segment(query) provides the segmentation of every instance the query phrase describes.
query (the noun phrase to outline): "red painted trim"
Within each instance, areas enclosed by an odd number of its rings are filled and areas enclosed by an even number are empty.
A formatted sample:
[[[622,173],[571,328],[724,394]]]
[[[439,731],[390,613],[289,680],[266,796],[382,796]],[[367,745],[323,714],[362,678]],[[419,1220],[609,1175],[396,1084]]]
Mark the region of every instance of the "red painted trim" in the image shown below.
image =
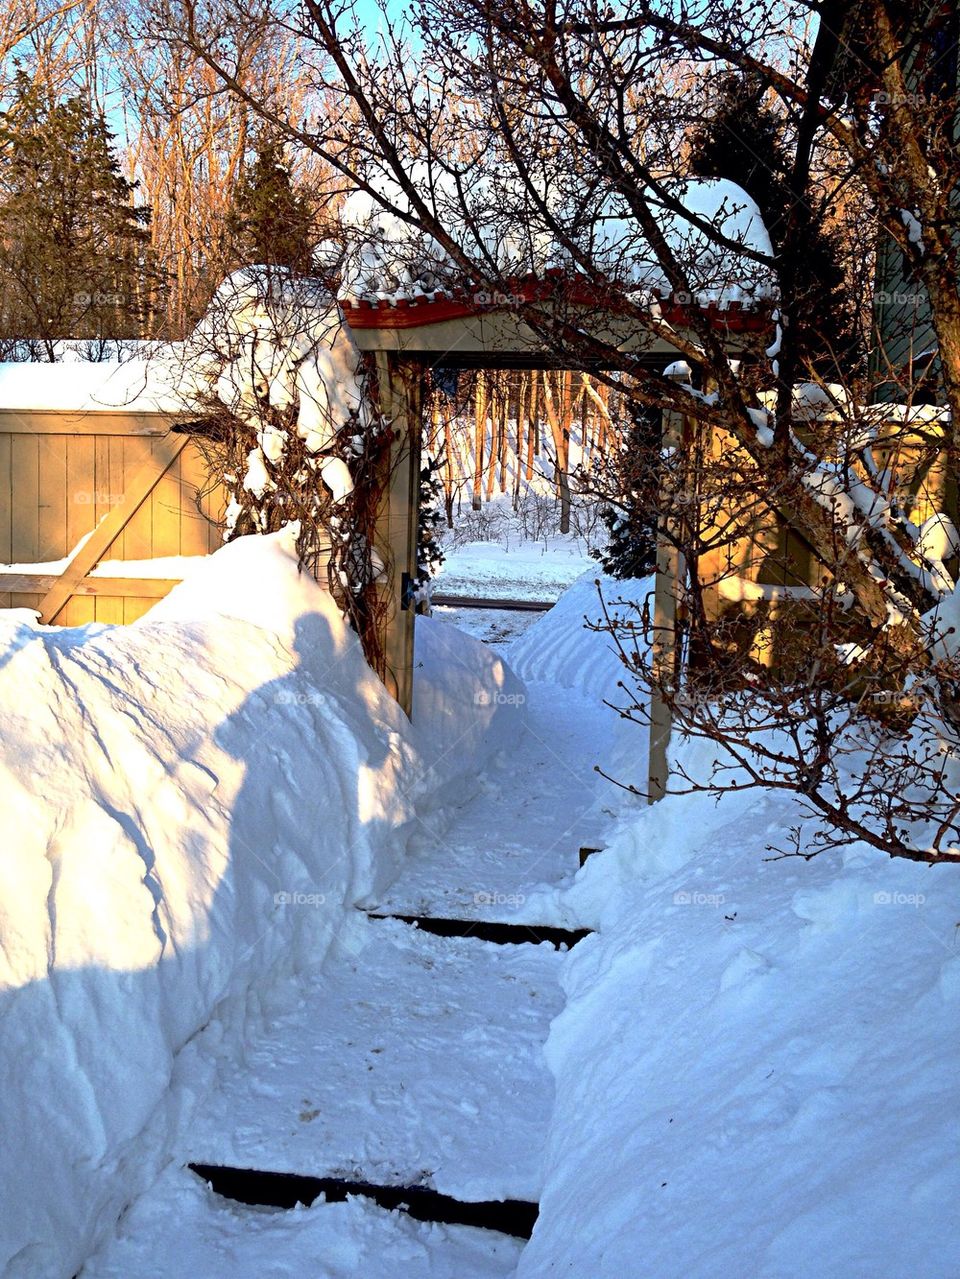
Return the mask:
[[[431,299],[423,294],[410,299],[373,300],[369,299],[342,299],[340,303],[345,318],[351,328],[394,330],[413,328],[507,310],[518,300],[521,304],[548,301],[563,280],[562,271],[550,270],[542,277],[527,276],[504,281],[504,289],[493,294],[481,289],[470,292],[463,290],[454,295],[438,292]],[[732,333],[763,332],[769,328],[772,304],[732,302],[725,306],[711,302],[697,309],[718,328]],[[574,277],[563,290],[565,305],[603,306],[602,290]],[[661,315],[674,327],[689,327],[691,307],[669,298],[660,300]],[[623,309],[617,294],[611,290],[609,309],[614,313]]]

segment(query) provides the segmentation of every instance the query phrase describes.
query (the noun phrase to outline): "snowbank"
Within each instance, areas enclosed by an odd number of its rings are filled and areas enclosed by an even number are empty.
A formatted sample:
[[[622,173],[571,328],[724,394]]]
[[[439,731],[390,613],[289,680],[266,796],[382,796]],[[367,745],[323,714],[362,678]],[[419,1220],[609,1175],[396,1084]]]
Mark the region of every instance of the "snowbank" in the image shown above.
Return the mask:
[[[960,1225],[950,1207],[959,1196],[960,1083],[955,1066],[960,990],[960,958],[956,946],[956,869],[892,862],[867,849],[802,861],[764,862],[766,843],[780,839],[794,818],[789,799],[743,796],[673,798],[626,816],[608,849],[587,862],[564,904],[579,921],[602,930],[572,951],[563,971],[568,1004],[553,1026],[546,1051],[558,1088],[540,1219],[517,1272],[522,1279],[564,1275],[777,1279],[848,1279],[853,1275],[931,1279],[960,1271]]]
[[[474,693],[511,680],[499,660],[460,636],[457,674],[436,667],[447,656],[435,626],[425,625],[419,652],[418,725],[413,729],[370,672],[331,599],[297,571],[288,532],[238,540],[209,559],[141,622],[131,627],[38,628],[20,614],[0,615],[0,824],[0,996],[2,1015],[0,1273],[49,1279],[73,1275],[130,1202],[162,1169],[174,1134],[217,1069],[235,1069],[243,1040],[295,971],[318,965],[350,922],[354,901],[394,874],[416,820],[452,788],[468,794],[490,753],[504,746],[511,723],[500,702]]]
[[[622,680],[629,684],[629,677],[612,637],[590,627],[603,621],[605,605],[610,616],[638,621],[644,604],[654,589],[653,578],[620,581],[604,575],[595,568],[583,574],[560,597],[553,609],[510,646],[509,662],[520,678],[528,681],[549,682],[578,691],[592,698],[623,704],[626,699],[618,684]],[[643,737],[643,731],[635,726],[631,731]]]
[[[107,360],[93,363],[0,363],[0,409],[27,411],[66,411],[81,414],[100,412],[134,412],[176,414],[188,407],[195,392],[196,381],[185,367],[181,343],[158,346],[148,355],[117,362]]]

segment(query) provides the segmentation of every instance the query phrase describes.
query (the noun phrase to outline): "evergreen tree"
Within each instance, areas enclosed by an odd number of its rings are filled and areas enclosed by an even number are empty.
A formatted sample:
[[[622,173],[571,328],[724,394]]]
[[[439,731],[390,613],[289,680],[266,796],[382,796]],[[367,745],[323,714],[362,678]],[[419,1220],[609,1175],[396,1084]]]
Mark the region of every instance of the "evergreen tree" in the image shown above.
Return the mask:
[[[792,200],[789,186],[790,158],[784,138],[784,124],[766,102],[764,86],[750,77],[733,73],[720,78],[715,113],[690,136],[690,168],[695,176],[725,178],[738,184],[750,195],[760,210],[775,253],[782,252]],[[839,237],[826,229],[817,213],[818,199],[813,192],[796,210],[801,220],[801,273],[795,308],[795,320],[801,357],[813,371],[834,381],[854,350],[854,313],[846,286]]]
[[[300,274],[310,274],[315,237],[314,218],[309,199],[294,189],[289,168],[285,161],[282,144],[264,134],[258,141],[254,160],[243,172],[236,188],[226,224],[229,254],[240,265],[270,264],[282,266]]]
[[[619,580],[642,578],[653,572],[656,562],[659,459],[661,416],[657,410],[637,408],[637,417],[629,430],[625,447],[617,455],[603,462],[601,482],[609,495],[601,513],[609,534],[606,548],[593,552],[607,575]]]
[[[56,341],[65,338],[105,339],[142,336],[160,285],[150,249],[149,209],[133,204],[135,185],[123,178],[104,117],[79,96],[56,102],[20,71],[14,81],[11,107],[0,115],[0,267],[0,335],[7,344],[28,343],[34,358],[53,359]]]

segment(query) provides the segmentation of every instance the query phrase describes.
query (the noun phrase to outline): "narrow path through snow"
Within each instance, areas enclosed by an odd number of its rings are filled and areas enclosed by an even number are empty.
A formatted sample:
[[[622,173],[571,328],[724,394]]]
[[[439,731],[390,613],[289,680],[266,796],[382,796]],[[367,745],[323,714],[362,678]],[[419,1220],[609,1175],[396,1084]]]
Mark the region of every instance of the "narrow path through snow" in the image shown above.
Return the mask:
[[[518,716],[517,749],[482,779],[483,792],[461,809],[444,837],[425,837],[422,847],[410,857],[399,877],[379,898],[366,904],[374,913],[549,924],[537,899],[543,890],[568,884],[578,869],[580,846],[601,846],[614,820],[612,786],[594,771],[597,745],[609,731],[610,711],[568,689],[545,683],[527,684],[526,716]]]
[[[327,965],[305,989],[299,1006],[275,1020],[270,1032],[247,1051],[247,1074],[228,1080],[196,1119],[180,1153],[191,1162],[359,1180],[383,1185],[426,1186],[469,1202],[513,1198],[536,1202],[540,1188],[540,1161],[553,1099],[552,1079],[542,1059],[542,1045],[563,1001],[557,980],[561,955],[549,945],[496,945],[471,939],[439,938],[396,921],[386,920],[365,925],[355,952]]]
[[[426,1186],[464,1202],[513,1199],[537,1202],[554,1085],[542,1052],[550,1024],[564,1003],[558,979],[563,955],[546,944],[497,945],[472,938],[438,937],[394,919],[359,919],[344,953],[303,984],[299,1006],[285,1011],[247,1051],[245,1073],[223,1080],[182,1139],[181,1161],[400,1186]],[[527,704],[518,713],[515,749],[482,779],[482,792],[460,809],[442,838],[427,829],[396,883],[366,908],[379,914],[537,924],[572,922],[544,917],[557,889],[570,881],[578,868],[580,845],[601,845],[614,817],[615,792],[593,767],[611,736],[611,711],[564,686],[536,682],[527,684]],[[136,1273],[144,1279],[242,1279],[293,1275],[486,1279],[515,1273],[520,1244],[497,1231],[424,1224],[356,1199],[291,1211],[243,1206],[221,1200],[184,1167],[170,1169],[154,1190],[136,1203],[114,1239],[84,1270],[84,1279],[106,1279]]]

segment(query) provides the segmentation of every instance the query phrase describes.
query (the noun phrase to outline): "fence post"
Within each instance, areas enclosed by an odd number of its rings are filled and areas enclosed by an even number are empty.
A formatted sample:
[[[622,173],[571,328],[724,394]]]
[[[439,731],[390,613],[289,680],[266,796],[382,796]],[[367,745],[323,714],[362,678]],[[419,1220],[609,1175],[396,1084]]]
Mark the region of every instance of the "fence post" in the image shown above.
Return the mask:
[[[668,776],[668,752],[672,727],[671,711],[658,690],[661,684],[673,686],[677,661],[677,616],[683,564],[679,549],[669,535],[677,523],[676,507],[672,500],[676,495],[676,475],[683,472],[674,465],[660,494],[663,509],[658,530],[651,662],[654,680],[651,692],[647,796],[651,804],[662,798],[666,792]],[[673,460],[683,443],[683,415],[669,410],[664,410],[661,448]],[[689,368],[683,365],[670,375],[670,380],[678,383],[690,380]]]

